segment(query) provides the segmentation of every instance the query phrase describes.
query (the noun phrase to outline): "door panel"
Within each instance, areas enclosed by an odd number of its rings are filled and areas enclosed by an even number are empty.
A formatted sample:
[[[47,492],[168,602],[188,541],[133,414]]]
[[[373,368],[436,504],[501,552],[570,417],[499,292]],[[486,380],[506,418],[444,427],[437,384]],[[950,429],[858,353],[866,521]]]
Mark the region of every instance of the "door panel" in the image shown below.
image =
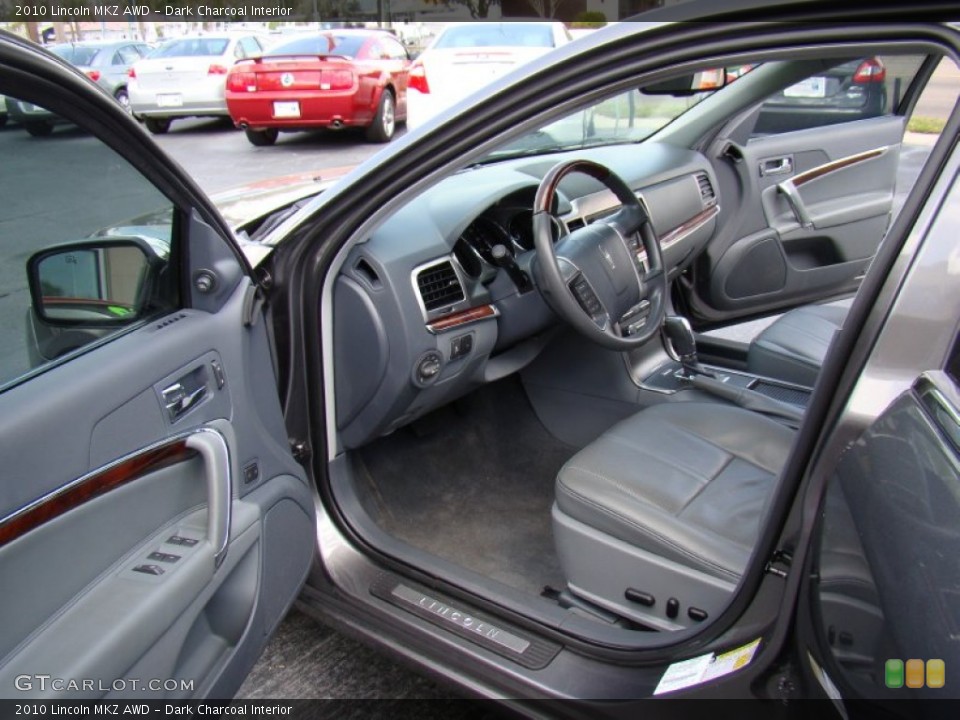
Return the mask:
[[[215,209],[114,102],[85,79],[59,67],[33,45],[0,36],[0,92],[50,112],[62,137],[39,142],[18,131],[0,136],[10,167],[4,166],[5,203],[0,206],[0,532],[0,697],[136,697],[173,698],[228,697],[237,689],[303,583],[316,547],[313,490],[290,452],[267,329],[243,263]],[[136,276],[136,304],[116,305],[111,291],[133,268],[80,262],[84,248],[122,242],[140,249],[146,261]],[[30,277],[29,257],[59,255],[58,274]],[[61,313],[46,315],[47,303]]]
[[[891,214],[904,118],[891,116],[754,138],[738,150],[735,172],[743,188],[744,211],[736,216],[738,226],[717,239],[709,249],[708,264],[697,281],[701,305],[712,319],[727,319],[801,303],[855,290],[885,233]]]
[[[127,682],[120,695],[194,696],[209,693],[220,678],[231,681],[219,692],[232,693],[300,587],[313,554],[312,497],[299,467],[290,458],[278,402],[272,391],[274,377],[262,322],[246,329],[241,325],[246,280],[217,315],[187,310],[146,326],[0,395],[4,522],[0,526],[0,574],[8,579],[0,604],[6,621],[0,630],[0,695],[14,695],[17,676],[43,673],[59,678],[101,678],[94,688],[66,694],[103,697],[115,678],[193,681],[193,686],[136,690]],[[205,397],[179,418],[171,418],[161,391],[174,379],[194,376],[206,384]],[[230,530],[222,563],[216,563],[223,531]],[[164,570],[158,577],[133,569],[146,564]],[[198,541],[192,547],[170,543],[171,536]],[[63,694],[33,685],[32,696]],[[156,552],[180,557],[174,562],[157,559]],[[219,387],[213,363],[218,363],[224,384]]]
[[[685,296],[696,318],[713,323],[764,313],[855,291],[886,231],[891,214],[905,120],[899,116],[888,116],[752,138],[743,146],[725,142],[723,155],[717,160],[719,177],[726,178],[728,190],[721,203],[739,205],[734,211],[727,207],[727,223],[710,245]]]

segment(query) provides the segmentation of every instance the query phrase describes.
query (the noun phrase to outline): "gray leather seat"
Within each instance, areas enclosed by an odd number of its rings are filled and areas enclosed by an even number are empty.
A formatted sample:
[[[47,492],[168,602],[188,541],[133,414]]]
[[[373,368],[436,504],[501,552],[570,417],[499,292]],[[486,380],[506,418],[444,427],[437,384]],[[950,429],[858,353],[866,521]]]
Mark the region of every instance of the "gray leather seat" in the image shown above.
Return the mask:
[[[793,441],[794,431],[765,417],[736,407],[710,403],[671,403],[651,407],[617,424],[569,460],[557,476],[554,515],[555,541],[570,590],[602,606],[654,626],[667,629],[689,625],[700,615],[719,611],[744,570],[758,536],[760,523]],[[676,599],[677,612],[670,612],[669,599]]]
[[[748,370],[755,374],[787,381],[809,387],[813,386],[835,333],[842,326],[849,308],[825,305],[811,305],[795,309],[783,315],[761,333],[751,344],[748,355]]]

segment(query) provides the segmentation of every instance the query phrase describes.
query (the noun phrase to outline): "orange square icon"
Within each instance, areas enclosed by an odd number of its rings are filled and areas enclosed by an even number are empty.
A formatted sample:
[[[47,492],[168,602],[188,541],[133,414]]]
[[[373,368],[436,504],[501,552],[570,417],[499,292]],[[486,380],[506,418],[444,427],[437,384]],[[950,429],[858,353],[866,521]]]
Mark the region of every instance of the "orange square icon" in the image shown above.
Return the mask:
[[[927,661],[926,666],[926,685],[930,688],[940,688],[944,687],[945,681],[945,664],[943,660],[939,659],[932,659]]]
[[[922,688],[924,685],[925,671],[925,664],[923,660],[917,659],[908,659],[905,664],[905,685],[909,688]]]

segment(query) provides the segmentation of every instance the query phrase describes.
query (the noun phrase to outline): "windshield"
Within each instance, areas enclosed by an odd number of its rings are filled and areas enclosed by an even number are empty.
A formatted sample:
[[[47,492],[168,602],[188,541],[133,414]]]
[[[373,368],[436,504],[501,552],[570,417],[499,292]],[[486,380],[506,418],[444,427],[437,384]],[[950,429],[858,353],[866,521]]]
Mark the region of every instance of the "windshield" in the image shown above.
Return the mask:
[[[321,35],[300,38],[280,45],[266,52],[265,56],[306,55],[335,55],[347,57],[356,57],[367,37],[355,35],[347,36],[338,36],[326,33]]]
[[[94,59],[101,49],[96,47],[69,45],[52,46],[49,51],[70,63],[77,66],[88,66],[93,64]]]
[[[633,89],[566,116],[503,146],[487,155],[483,162],[496,161],[513,157],[571,150],[611,144],[643,141],[711,94],[713,89],[682,97],[667,95],[647,95]]]
[[[226,50],[230,40],[224,38],[184,38],[168,42],[153,52],[150,57],[158,58],[167,57],[202,57],[222,55]]]

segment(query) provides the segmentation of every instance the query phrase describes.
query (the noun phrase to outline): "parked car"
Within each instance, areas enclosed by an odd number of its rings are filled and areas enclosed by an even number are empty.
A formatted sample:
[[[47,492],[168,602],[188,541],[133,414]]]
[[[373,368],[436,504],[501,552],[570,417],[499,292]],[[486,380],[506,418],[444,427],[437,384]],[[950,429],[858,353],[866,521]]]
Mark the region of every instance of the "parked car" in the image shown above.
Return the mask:
[[[880,58],[872,57],[854,60],[825,70],[777,93],[764,103],[754,132],[758,134],[780,132],[879,116],[886,110],[888,100],[886,68]]]
[[[129,72],[129,85],[130,107],[135,117],[142,120],[151,133],[162,134],[168,131],[172,121],[177,118],[229,116],[225,98],[225,81],[230,70],[238,60],[262,54],[266,43],[255,34],[225,33],[181,37],[167,42],[132,67]]]
[[[389,32],[365,30],[337,30],[297,37],[271,48],[259,57],[238,62],[227,77],[226,101],[231,118],[253,144],[260,146],[274,144],[280,132],[316,128],[342,129],[356,127],[365,128],[368,140],[385,143],[393,137],[397,123],[406,120],[409,61],[406,49]]]
[[[8,114],[6,106],[5,98],[0,94],[0,128],[5,127],[8,121]]]
[[[116,41],[89,41],[51,45],[49,50],[80,70],[125,108],[130,108],[127,88],[127,74],[130,66],[150,51],[150,45],[128,40]],[[36,106],[25,103],[7,102],[9,115],[18,122],[33,136],[46,136],[52,132],[55,125],[61,122],[59,117]]]
[[[639,717],[676,711],[648,698],[758,698],[757,716],[804,714],[803,698],[828,699],[847,716],[936,715],[949,706],[912,702],[959,696],[955,600],[960,594],[960,287],[957,258],[960,109],[955,107],[896,219],[889,222],[906,117],[934,66],[960,56],[960,32],[933,8],[911,6],[913,24],[878,24],[876,7],[828,8],[802,1],[775,8],[781,22],[757,23],[761,5],[742,2],[734,10],[684,3],[602,30],[535,60],[466,99],[456,114],[399,138],[313,199],[276,209],[243,237],[120,108],[48,53],[12,35],[0,33],[0,92],[49,108],[91,131],[93,140],[71,146],[84,162],[43,162],[49,146],[32,142],[13,158],[0,215],[9,242],[0,245],[0,577],[11,578],[0,595],[0,693],[30,700],[148,696],[180,708],[181,699],[231,697],[292,603],[471,692],[524,711],[565,716]],[[866,54],[903,68],[907,95],[881,116],[761,136],[753,134],[759,108],[773,94]],[[96,330],[95,338],[23,370],[12,353],[28,312],[63,335]],[[760,316],[778,318],[752,342],[721,342],[693,331]],[[98,230],[161,214],[165,256],[131,227],[101,238]],[[752,71],[702,91],[703,73],[745,64]],[[102,302],[96,321],[69,313],[70,299]],[[693,12],[698,22],[657,21]]]
[[[412,129],[418,127],[442,110],[449,108],[470,93],[528,61],[567,43],[572,39],[564,24],[559,22],[478,22],[449,24],[416,59],[410,70],[408,101],[408,127]]]

